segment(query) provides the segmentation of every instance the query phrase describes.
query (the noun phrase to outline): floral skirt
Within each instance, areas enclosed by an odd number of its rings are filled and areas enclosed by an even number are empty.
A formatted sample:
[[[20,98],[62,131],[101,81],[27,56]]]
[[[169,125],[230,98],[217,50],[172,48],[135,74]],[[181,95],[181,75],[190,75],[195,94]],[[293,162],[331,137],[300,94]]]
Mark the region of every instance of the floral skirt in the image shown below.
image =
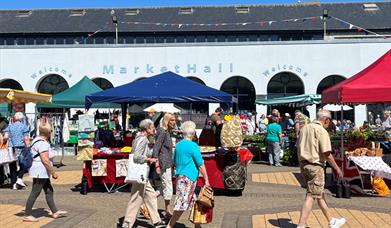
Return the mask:
[[[177,211],[184,211],[190,209],[196,199],[195,189],[196,185],[196,181],[192,181],[187,177],[183,175],[178,175],[177,178],[176,192],[176,196],[174,206],[174,210]]]

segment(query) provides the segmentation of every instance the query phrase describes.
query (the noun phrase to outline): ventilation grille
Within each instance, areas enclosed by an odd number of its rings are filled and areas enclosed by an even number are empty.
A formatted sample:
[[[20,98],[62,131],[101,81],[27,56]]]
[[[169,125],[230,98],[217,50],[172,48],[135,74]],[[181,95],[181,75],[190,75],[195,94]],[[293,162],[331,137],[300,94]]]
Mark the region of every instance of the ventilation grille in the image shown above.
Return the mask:
[[[179,10],[179,14],[193,14],[193,8],[189,7],[183,7],[185,8],[180,8]]]
[[[125,11],[125,15],[131,16],[136,15],[138,15],[140,13],[140,9],[126,9]]]
[[[240,14],[248,14],[250,12],[250,8],[248,7],[236,7],[235,9],[235,13]]]
[[[70,15],[71,16],[84,16],[86,12],[84,9],[73,9],[75,10],[71,10]]]
[[[32,11],[30,10],[19,10],[21,11],[17,11],[16,16],[17,17],[29,17],[32,13]]]

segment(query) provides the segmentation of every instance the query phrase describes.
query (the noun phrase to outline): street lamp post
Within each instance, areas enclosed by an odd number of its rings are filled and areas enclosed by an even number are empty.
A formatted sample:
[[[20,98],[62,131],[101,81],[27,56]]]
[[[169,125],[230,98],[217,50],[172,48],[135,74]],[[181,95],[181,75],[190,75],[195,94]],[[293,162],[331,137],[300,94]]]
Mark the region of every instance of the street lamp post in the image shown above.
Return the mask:
[[[325,9],[323,11],[323,23],[324,37],[324,41],[326,38],[327,33],[326,35],[326,29],[327,25],[326,22],[328,18],[328,11],[329,10]]]
[[[116,15],[114,10],[111,11],[112,22],[115,26],[115,43],[117,46],[118,42],[118,20],[117,15]]]

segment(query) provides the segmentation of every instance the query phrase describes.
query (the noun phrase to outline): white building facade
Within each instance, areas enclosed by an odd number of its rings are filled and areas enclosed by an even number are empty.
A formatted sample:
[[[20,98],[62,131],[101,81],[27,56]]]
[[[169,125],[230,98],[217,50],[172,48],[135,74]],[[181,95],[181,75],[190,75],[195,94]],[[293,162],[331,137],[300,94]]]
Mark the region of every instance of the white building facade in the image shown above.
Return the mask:
[[[291,41],[287,42],[258,42],[211,44],[207,43],[151,45],[104,45],[80,46],[76,45],[46,46],[0,46],[0,83],[6,80],[16,80],[25,91],[38,91],[42,81],[49,76],[57,75],[64,79],[69,87],[75,84],[85,75],[92,79],[99,78],[107,79],[115,87],[141,78],[148,77],[167,71],[172,71],[186,77],[195,77],[203,81],[206,85],[220,90],[224,83],[232,77],[242,77],[250,81],[255,90],[256,97],[266,97],[268,93],[268,87],[272,78],[281,73],[287,73],[298,79],[302,84],[304,94],[316,94],[318,87],[322,80],[333,75],[348,78],[367,67],[391,48],[391,41],[387,39],[378,40]],[[355,108],[355,122],[360,125],[366,118],[366,108],[363,104]],[[256,105],[257,113],[267,113],[266,106]],[[316,108],[312,105],[309,109],[311,117],[315,116]],[[209,111],[213,111],[218,104],[210,104]],[[26,111],[34,110],[34,104],[29,104]]]

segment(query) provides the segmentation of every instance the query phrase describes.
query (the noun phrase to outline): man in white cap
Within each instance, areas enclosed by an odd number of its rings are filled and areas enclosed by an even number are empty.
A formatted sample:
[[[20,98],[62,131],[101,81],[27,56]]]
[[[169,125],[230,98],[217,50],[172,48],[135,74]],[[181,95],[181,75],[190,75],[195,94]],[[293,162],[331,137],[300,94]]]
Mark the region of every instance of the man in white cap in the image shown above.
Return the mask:
[[[331,122],[331,113],[327,110],[322,109],[317,114],[317,119],[311,123],[305,125],[301,128],[298,140],[298,152],[300,163],[301,172],[305,181],[307,184],[307,193],[300,217],[298,228],[304,228],[311,211],[314,200],[316,200],[331,228],[337,228],[345,224],[346,220],[343,218],[338,219],[331,217],[329,209],[325,201],[324,190],[325,180],[324,167],[326,160],[336,172],[338,178],[342,178],[342,174],[341,170],[336,163],[331,152],[332,151],[330,138],[327,131],[325,130]]]

